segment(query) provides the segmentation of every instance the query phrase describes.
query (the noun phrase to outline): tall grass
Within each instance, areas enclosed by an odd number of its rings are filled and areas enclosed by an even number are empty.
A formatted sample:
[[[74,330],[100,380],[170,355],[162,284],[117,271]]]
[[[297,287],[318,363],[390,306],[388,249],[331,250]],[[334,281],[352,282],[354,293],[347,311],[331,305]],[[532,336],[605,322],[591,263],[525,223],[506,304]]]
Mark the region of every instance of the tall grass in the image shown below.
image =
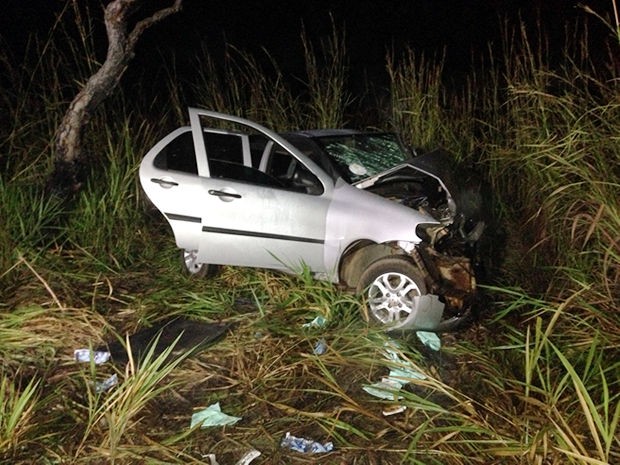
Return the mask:
[[[387,68],[390,77],[391,113],[391,118],[393,129],[398,131],[406,137],[408,142],[426,148],[441,145],[446,145],[446,137],[445,130],[448,126],[446,121],[445,104],[446,95],[442,83],[443,60],[436,61],[428,58],[409,49],[405,53],[403,57],[388,56]]]
[[[286,79],[278,65],[265,50],[266,61],[270,64],[269,70],[253,56],[230,45],[224,54],[223,63],[218,61],[205,49],[198,60],[198,67],[205,69],[190,86],[188,93],[196,105],[224,113],[233,114],[262,122],[277,130],[285,130],[299,126],[302,117],[297,110],[298,100],[293,96]],[[184,107],[181,112],[187,113]]]
[[[326,128],[343,127],[345,123],[345,113],[352,101],[352,97],[348,92],[347,80],[346,43],[344,33],[338,33],[336,25],[332,22],[332,35],[320,42],[320,53],[316,52],[304,29],[301,37],[303,46],[306,66],[306,77],[307,97],[308,101],[304,109],[307,114],[306,125],[312,124],[316,128]]]
[[[80,193],[73,207],[73,212],[63,227],[67,247],[77,247],[98,261],[120,269],[132,263],[133,259],[147,254],[151,240],[145,230],[144,201],[139,183],[138,174],[139,162],[146,146],[154,139],[151,128],[127,118],[109,125],[105,134],[101,152],[93,155],[92,164],[88,169],[88,181]]]
[[[521,375],[511,381],[516,391],[523,393],[524,408],[533,415],[526,425],[524,443],[530,445],[531,457],[559,455],[554,460],[576,463],[612,463],[617,460],[619,400],[616,387],[620,382],[618,371],[618,329],[620,322],[617,312],[620,263],[618,259],[618,195],[620,184],[618,133],[620,126],[617,97],[618,76],[609,73],[612,69],[599,69],[575,50],[584,45],[579,43],[565,51],[567,59],[556,69],[551,69],[543,46],[530,40],[523,27],[513,43],[507,44],[505,77],[506,99],[500,114],[503,120],[496,126],[511,129],[493,137],[494,147],[489,156],[490,179],[505,209],[505,221],[513,230],[505,276],[526,288],[513,294],[502,288],[494,291],[507,297],[504,315],[521,320],[520,327],[511,330],[510,347],[521,347],[523,351]],[[513,303],[522,300],[528,292],[540,296],[538,301],[514,308]],[[524,278],[522,269],[537,270]],[[545,450],[545,444],[553,444],[554,451]]]
[[[345,38],[338,33],[334,24],[332,36],[320,42],[318,51],[303,30],[300,39],[304,49],[300,50],[305,60],[306,76],[286,76],[274,58],[266,50],[260,59],[229,45],[220,64],[207,48],[197,60],[197,67],[204,69],[190,85],[186,93],[190,99],[203,107],[256,120],[277,132],[307,128],[343,127],[346,110],[353,101],[346,88],[346,76],[347,72]],[[170,83],[174,88],[177,83]]]
[[[506,287],[487,287],[496,298],[497,315],[495,321],[505,329],[487,342],[489,355],[471,354],[481,347],[462,346],[457,349],[462,357],[474,359],[482,371],[490,370],[488,379],[497,387],[515,393],[523,419],[515,422],[522,436],[516,442],[532,464],[544,459],[555,463],[612,463],[618,460],[618,420],[620,412],[618,357],[620,318],[617,313],[620,269],[617,233],[620,184],[618,78],[613,67],[595,66],[583,41],[567,42],[563,60],[553,63],[543,35],[533,41],[524,25],[505,35],[503,69],[496,66],[471,77],[467,93],[456,103],[462,114],[456,118],[446,118],[446,101],[441,98],[442,68],[409,51],[399,63],[391,62],[393,109],[407,135],[436,143],[436,137],[453,140],[465,120],[476,122],[468,136],[479,152],[474,158],[485,168],[498,203],[496,213],[501,216],[509,232],[502,282]],[[463,391],[498,396],[497,389],[477,383]],[[509,286],[518,283],[519,290]]]
[[[10,456],[12,451],[18,446],[22,447],[29,442],[28,433],[35,426],[34,415],[37,408],[39,384],[39,380],[33,379],[21,389],[18,384],[5,373],[3,371],[0,375],[0,457],[5,457]]]
[[[97,392],[94,383],[89,383],[86,389],[88,402],[87,408],[88,418],[85,427],[82,441],[76,451],[76,458],[83,454],[83,449],[92,435],[98,430],[103,430],[102,440],[96,448],[97,453],[107,457],[110,463],[123,462],[124,455],[132,461],[134,454],[129,446],[126,451],[122,446],[124,437],[139,420],[139,416],[145,408],[147,404],[175,386],[175,382],[166,379],[170,374],[183,360],[185,356],[171,358],[176,341],[159,354],[155,354],[156,339],[141,360],[134,359],[130,343],[126,341],[129,360],[125,370],[125,374],[119,387],[115,389],[108,395],[104,396]],[[95,371],[91,363],[91,374]]]
[[[129,183],[137,192],[137,183],[131,172],[122,183],[122,171],[127,170],[125,163],[131,154],[113,153],[106,161],[90,147],[108,147],[108,153],[127,143],[120,140],[116,128],[100,121],[97,130],[88,131],[85,145],[91,167],[96,173],[92,178],[99,187],[89,186],[91,195],[89,201],[77,200],[84,215],[75,214],[72,210],[74,204],[54,195],[54,186],[49,177],[53,167],[54,137],[56,127],[75,92],[76,84],[84,81],[97,67],[94,51],[92,16],[87,10],[79,10],[77,2],[67,2],[46,37],[32,37],[22,56],[12,56],[6,48],[0,52],[0,75],[5,78],[1,96],[6,124],[0,125],[0,215],[7,220],[0,223],[0,295],[17,280],[18,270],[12,266],[18,259],[18,251],[33,258],[52,249],[59,250],[77,236],[72,245],[92,251],[94,246],[104,250],[98,256],[105,256],[108,264],[127,259],[127,253],[122,251],[119,258],[109,252],[110,245],[104,242],[118,235],[120,228],[116,228],[114,234],[109,234],[119,218],[102,215],[102,209],[109,210],[124,204],[124,212],[113,211],[113,215],[141,217],[135,209],[136,202],[127,202]],[[93,205],[102,200],[97,213]],[[126,128],[133,140],[137,136]],[[107,230],[104,240],[101,233]],[[111,201],[115,207],[107,205]]]
[[[0,272],[0,282],[3,282],[4,270],[8,270],[17,258],[17,252],[46,249],[53,244],[56,231],[58,218],[62,212],[61,202],[57,199],[46,196],[42,189],[29,183],[4,181],[0,176],[0,214],[2,218],[11,219],[11,221],[4,221],[0,226]]]

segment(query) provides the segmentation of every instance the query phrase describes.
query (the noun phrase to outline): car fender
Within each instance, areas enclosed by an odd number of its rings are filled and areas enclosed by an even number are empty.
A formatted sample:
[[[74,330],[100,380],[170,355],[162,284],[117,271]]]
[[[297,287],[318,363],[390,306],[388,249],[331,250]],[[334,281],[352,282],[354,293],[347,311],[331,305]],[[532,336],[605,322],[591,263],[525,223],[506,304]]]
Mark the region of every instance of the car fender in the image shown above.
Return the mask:
[[[370,241],[377,244],[402,242],[416,244],[422,241],[415,233],[416,226],[421,223],[440,223],[431,216],[412,209],[367,191],[349,185],[343,179],[338,179],[333,191],[331,204],[328,211],[326,222],[325,254],[324,258],[327,270],[334,270],[334,276],[333,281],[337,281],[337,271],[339,262],[344,251],[348,249],[350,245],[360,241]]]

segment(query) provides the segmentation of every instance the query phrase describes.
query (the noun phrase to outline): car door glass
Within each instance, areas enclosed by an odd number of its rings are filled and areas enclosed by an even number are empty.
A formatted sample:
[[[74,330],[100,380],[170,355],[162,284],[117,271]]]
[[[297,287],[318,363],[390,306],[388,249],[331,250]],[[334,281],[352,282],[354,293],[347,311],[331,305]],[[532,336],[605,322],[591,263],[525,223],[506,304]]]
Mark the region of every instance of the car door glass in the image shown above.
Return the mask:
[[[286,150],[270,138],[243,127],[234,126],[230,128],[205,129],[203,135],[209,168],[209,177],[216,179],[227,179],[239,182],[318,195],[323,194],[323,187],[317,176]]]
[[[210,170],[212,161],[223,161],[233,163],[237,163],[243,165],[243,151],[242,140],[240,135],[209,132],[204,133],[205,146],[210,164]]]
[[[280,147],[276,146],[270,155],[266,170],[267,174],[281,182],[284,188],[293,191],[307,193],[313,195],[321,195],[323,192],[323,186],[317,177],[304,165],[287,151]]]
[[[210,160],[209,163],[210,164],[211,178],[227,179],[244,183],[276,188],[283,188],[284,186],[280,181],[254,168],[248,167],[241,164],[219,160]]]
[[[281,183],[255,168],[244,165],[243,143],[241,136],[236,134],[230,134],[207,132],[204,135],[211,178],[226,179],[252,184],[274,187],[282,187]]]
[[[181,134],[175,138],[159,152],[153,161],[153,165],[157,168],[163,170],[170,170],[193,174],[198,174],[196,159],[194,150],[194,146],[191,132],[188,131]]]

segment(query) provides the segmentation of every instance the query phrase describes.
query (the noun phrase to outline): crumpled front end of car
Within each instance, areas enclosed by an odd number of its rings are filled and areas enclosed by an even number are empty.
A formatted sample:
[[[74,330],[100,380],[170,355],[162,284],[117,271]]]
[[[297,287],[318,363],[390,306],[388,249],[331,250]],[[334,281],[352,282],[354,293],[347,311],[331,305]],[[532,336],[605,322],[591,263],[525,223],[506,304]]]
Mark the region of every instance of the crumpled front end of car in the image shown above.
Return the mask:
[[[423,273],[428,295],[420,297],[416,309],[398,330],[426,328],[441,330],[453,329],[469,317],[476,298],[476,272],[479,260],[478,245],[485,229],[479,181],[461,171],[461,182],[454,182],[459,173],[448,162],[449,155],[442,151],[435,151],[416,158],[400,166],[363,183],[365,189],[413,209],[432,216],[437,222],[418,224],[416,228],[417,241],[399,243],[402,252],[409,256]]]
[[[409,253],[420,269],[424,271],[429,294],[438,296],[439,300],[443,304],[441,322],[437,325],[437,329],[444,330],[452,329],[462,321],[469,317],[476,295],[476,279],[472,259],[463,255],[453,255],[439,251],[431,243],[421,242]],[[402,329],[406,329],[407,325],[404,325]]]

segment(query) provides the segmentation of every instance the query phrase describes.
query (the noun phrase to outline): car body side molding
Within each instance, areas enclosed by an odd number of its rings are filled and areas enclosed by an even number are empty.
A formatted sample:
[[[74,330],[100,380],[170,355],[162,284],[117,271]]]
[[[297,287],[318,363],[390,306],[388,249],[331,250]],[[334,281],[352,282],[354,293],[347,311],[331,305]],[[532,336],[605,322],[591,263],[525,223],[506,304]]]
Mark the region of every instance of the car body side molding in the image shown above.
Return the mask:
[[[203,220],[199,217],[190,216],[172,213],[165,213],[165,215],[169,220],[183,221],[195,223],[201,223]]]
[[[254,237],[260,237],[272,239],[286,240],[290,241],[322,244],[326,241],[319,239],[304,237],[266,233],[252,231],[236,230],[230,229],[209,227],[203,226],[202,231],[212,233],[234,235]]]

